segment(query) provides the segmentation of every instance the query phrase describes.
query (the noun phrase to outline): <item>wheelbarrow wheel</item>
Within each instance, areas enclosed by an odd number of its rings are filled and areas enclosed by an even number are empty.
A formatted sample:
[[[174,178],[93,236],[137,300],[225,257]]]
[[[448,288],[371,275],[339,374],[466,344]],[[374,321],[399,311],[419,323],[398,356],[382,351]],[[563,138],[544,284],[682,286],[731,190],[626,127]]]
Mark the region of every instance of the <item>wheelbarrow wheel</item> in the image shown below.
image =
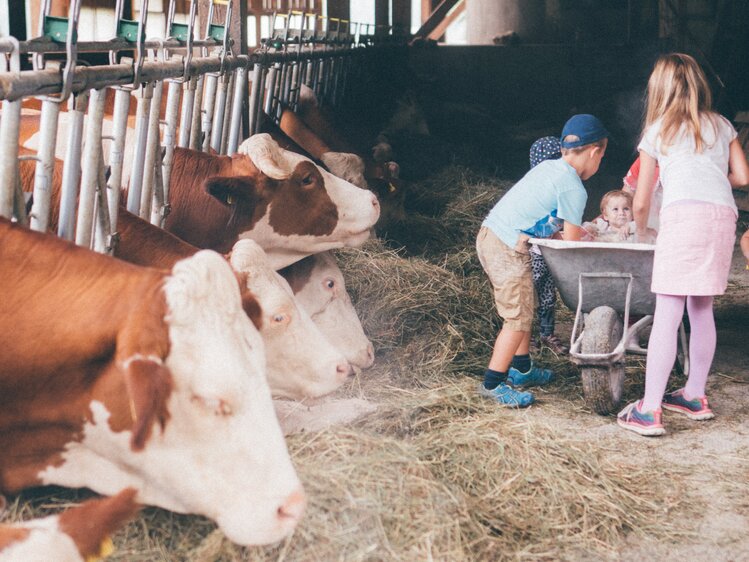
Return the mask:
[[[609,366],[587,366],[581,367],[581,375],[586,403],[597,413],[603,415],[609,414],[616,409],[621,399],[624,379],[624,363],[617,363]],[[593,310],[587,315],[581,341],[581,353],[588,354],[600,354],[612,352],[620,341],[622,336],[623,324],[617,312],[611,308],[604,305]]]

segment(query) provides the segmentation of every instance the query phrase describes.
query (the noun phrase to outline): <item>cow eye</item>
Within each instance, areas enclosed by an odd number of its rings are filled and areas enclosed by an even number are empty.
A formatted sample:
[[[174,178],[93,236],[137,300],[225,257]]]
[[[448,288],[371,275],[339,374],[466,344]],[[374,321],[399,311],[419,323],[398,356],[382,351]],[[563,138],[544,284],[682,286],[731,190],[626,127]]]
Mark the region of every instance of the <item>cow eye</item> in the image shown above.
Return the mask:
[[[313,184],[314,180],[312,174],[306,174],[302,179],[302,185],[306,186],[310,186]]]
[[[332,279],[328,279],[324,281],[324,286],[328,289],[333,289],[335,286],[335,281]]]
[[[273,322],[278,324],[284,322],[286,318],[286,315],[282,314],[275,314],[272,318]]]

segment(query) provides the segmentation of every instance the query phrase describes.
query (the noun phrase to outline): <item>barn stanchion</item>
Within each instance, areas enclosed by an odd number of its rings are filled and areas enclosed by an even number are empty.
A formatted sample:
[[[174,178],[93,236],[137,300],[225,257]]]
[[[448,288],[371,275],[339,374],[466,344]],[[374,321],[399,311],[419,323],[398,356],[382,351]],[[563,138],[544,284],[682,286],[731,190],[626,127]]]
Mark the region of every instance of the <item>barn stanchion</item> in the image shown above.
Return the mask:
[[[247,83],[247,77],[248,73],[246,67],[239,67],[236,71],[234,81],[234,88],[231,106],[230,119],[228,129],[228,135],[227,142],[224,154],[234,154],[237,150],[240,140],[242,125],[242,115],[243,101],[245,98],[245,90]],[[250,102],[250,117],[252,115],[252,99]],[[252,134],[252,124],[250,124],[250,134]]]
[[[0,216],[10,219],[14,216],[16,193],[15,187],[18,182],[18,157],[19,149],[18,144],[21,116],[21,100],[4,100],[2,104],[2,117],[0,121]],[[15,38],[10,37],[0,40],[3,54],[2,61],[3,70],[13,73],[20,72],[19,44]]]
[[[201,119],[202,141],[199,149],[203,151],[208,151],[212,132],[213,116],[213,112],[215,103],[218,84],[218,77],[214,74],[208,74],[204,76],[204,84],[203,105],[201,111]]]
[[[198,77],[194,76],[183,83],[183,95],[181,107],[178,146],[186,149],[190,144],[191,133],[193,120],[193,109],[195,104],[196,90],[198,82]]]
[[[276,63],[268,69],[265,84],[265,90],[264,113],[269,116],[274,115],[275,106],[274,105],[274,94],[278,73],[280,69],[280,64]]]
[[[225,102],[225,106],[223,114],[223,121],[221,129],[219,154],[223,155],[227,154],[227,149],[230,133],[230,129],[233,109],[234,95],[237,75],[239,69],[232,72],[228,72],[228,76],[227,93]]]
[[[87,91],[82,91],[69,99],[69,123],[67,144],[65,157],[63,165],[63,173],[61,190],[60,217],[58,225],[58,236],[70,241],[74,240],[76,202],[81,172],[81,157],[84,117],[89,95]]]
[[[261,114],[263,110],[263,96],[266,70],[264,66],[258,62],[253,65],[253,75],[251,87],[249,106],[249,134],[252,135],[258,133]]]
[[[95,195],[96,199],[95,204],[96,221],[95,224],[93,249],[98,252],[112,255],[115,249],[115,245],[119,238],[115,231],[115,227],[111,221],[111,201],[108,199],[113,196],[116,198],[115,202],[119,203],[119,193],[113,194],[108,187],[106,181],[105,168],[100,158],[100,163],[98,171],[98,180]]]
[[[228,32],[232,14],[232,4],[231,0],[219,2],[226,6],[225,20],[223,25],[213,23],[213,19],[217,0],[210,0],[205,37],[205,41],[212,40],[220,43],[219,57],[222,62],[221,69],[215,76],[217,86],[214,103],[205,108],[206,114],[204,119],[211,119],[210,131],[206,131],[206,136],[204,140],[204,151],[209,147],[218,153],[222,153],[221,147],[224,140],[225,122],[227,118],[226,108],[231,92],[231,81],[233,73],[226,68],[224,64],[226,57],[232,54],[230,34]],[[208,54],[204,48],[204,56]]]
[[[168,212],[168,188],[173,160],[175,146],[177,143],[177,134],[178,120],[180,109],[180,97],[183,85],[181,81],[177,80],[168,80],[167,102],[165,116],[165,125],[163,140],[164,156],[161,164],[162,168],[162,173],[164,201],[167,206],[162,214],[164,215],[160,221],[162,224]]]
[[[201,74],[197,78],[193,101],[192,116],[190,128],[190,137],[188,148],[195,150],[201,150],[202,146],[203,133],[202,128],[202,112],[205,76]]]
[[[127,204],[127,211],[139,215],[144,173],[144,167],[148,134],[150,112],[154,83],[148,82],[140,87],[136,95],[137,103],[135,137],[135,141],[132,158],[132,164],[129,182]]]
[[[95,200],[101,163],[101,147],[102,125],[106,98],[104,89],[91,91],[89,95],[88,116],[86,127],[86,140],[83,150],[83,156],[81,162],[81,180],[75,239],[76,244],[86,247],[91,247]]]
[[[141,195],[138,215],[145,220],[150,220],[153,194],[155,189],[161,189],[161,186],[154,187],[155,169],[161,167],[160,117],[161,103],[163,92],[163,81],[155,81],[153,85],[152,97],[150,107],[145,151],[143,163],[143,176]],[[154,58],[163,60],[164,54],[163,50]]]

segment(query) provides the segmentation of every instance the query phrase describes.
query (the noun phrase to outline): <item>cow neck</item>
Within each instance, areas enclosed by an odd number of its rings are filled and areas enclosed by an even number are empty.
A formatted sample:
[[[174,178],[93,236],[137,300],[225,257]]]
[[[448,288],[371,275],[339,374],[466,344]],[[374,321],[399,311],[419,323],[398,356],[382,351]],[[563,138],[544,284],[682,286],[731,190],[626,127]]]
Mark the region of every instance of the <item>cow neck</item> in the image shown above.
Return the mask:
[[[112,430],[124,430],[133,423],[126,404],[118,409],[109,404],[107,397],[121,398],[127,394],[123,377],[114,362],[118,330],[128,319],[131,303],[160,307],[163,319],[166,303],[162,288],[165,273],[155,269],[139,268],[76,246],[52,236],[33,232],[0,218],[0,263],[3,298],[0,302],[0,319],[10,335],[0,350],[0,452],[0,491],[14,492],[37,483],[39,471],[62,463],[62,452],[67,442],[81,439],[84,422],[91,419],[90,402],[98,399],[110,409]]]
[[[115,251],[116,257],[131,263],[138,265],[171,269],[177,261],[189,257],[197,252],[199,248],[187,243],[170,233],[127,211],[124,207],[120,207],[118,217],[118,231],[120,235],[120,240]]]
[[[166,229],[188,243],[201,248],[212,249],[225,254],[229,252],[238,237],[238,228],[230,228],[231,210],[207,193],[203,184],[210,177],[227,177],[234,176],[231,157],[212,155],[184,148],[176,148],[174,154],[173,165],[170,180],[170,198],[171,210],[166,222]]]

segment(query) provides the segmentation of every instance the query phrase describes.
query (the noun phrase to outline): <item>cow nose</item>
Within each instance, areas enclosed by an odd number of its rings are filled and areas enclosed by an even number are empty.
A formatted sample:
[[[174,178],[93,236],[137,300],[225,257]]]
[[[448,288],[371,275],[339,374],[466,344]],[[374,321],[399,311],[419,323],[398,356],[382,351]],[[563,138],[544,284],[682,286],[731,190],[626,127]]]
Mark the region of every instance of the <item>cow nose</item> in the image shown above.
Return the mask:
[[[290,520],[295,521],[300,520],[306,506],[307,500],[303,488],[299,487],[298,489],[291,493],[277,511],[279,520],[283,522]]]
[[[336,371],[338,379],[342,381],[354,374],[353,368],[348,362],[344,360],[336,366]]]
[[[372,343],[367,344],[366,353],[366,367],[371,367],[374,362],[374,349]]]

